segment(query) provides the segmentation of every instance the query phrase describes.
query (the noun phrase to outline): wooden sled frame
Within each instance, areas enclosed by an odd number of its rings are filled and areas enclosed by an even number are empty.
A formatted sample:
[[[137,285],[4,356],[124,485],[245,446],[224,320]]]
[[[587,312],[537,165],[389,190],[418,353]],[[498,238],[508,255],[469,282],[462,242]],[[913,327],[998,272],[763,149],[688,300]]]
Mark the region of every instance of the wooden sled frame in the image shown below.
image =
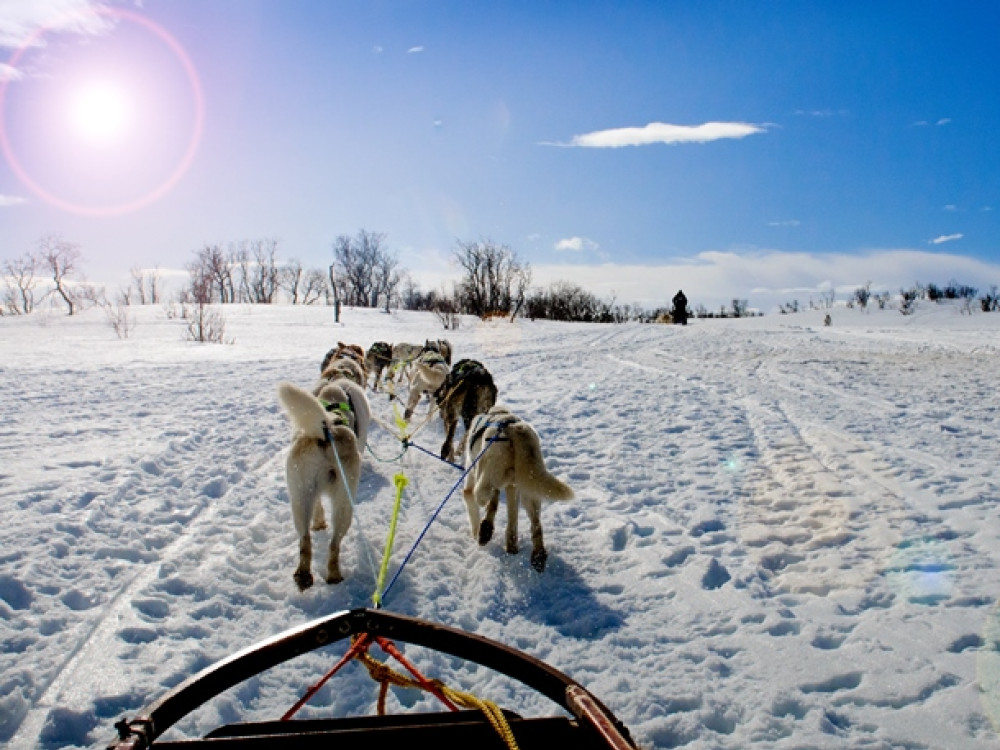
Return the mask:
[[[350,637],[363,634],[418,645],[484,666],[514,679],[549,698],[572,715],[524,719],[511,712],[505,712],[520,749],[570,747],[576,750],[638,750],[626,727],[590,692],[561,672],[534,657],[481,636],[418,619],[365,608],[342,611],[286,631],[224,659],[189,678],[143,709],[137,717],[116,723],[120,738],[108,746],[109,750],[143,750],[151,748],[237,747],[241,748],[316,747],[363,747],[367,750],[398,748],[401,742],[432,743],[440,747],[470,747],[469,743],[480,743],[480,750],[507,748],[481,712],[475,711],[241,723],[222,726],[200,739],[157,742],[158,738],[180,719],[229,688],[292,658]]]

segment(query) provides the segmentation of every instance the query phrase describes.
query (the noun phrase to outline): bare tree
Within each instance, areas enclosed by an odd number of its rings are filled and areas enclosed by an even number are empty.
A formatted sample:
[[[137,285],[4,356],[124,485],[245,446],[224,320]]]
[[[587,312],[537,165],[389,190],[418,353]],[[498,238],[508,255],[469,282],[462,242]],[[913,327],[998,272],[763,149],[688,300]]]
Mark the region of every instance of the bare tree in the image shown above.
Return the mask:
[[[234,302],[236,291],[232,271],[232,254],[225,253],[219,244],[205,246],[195,252],[195,261],[187,267],[192,277],[192,284],[200,287],[199,291],[191,290],[198,295],[207,295],[210,299],[224,304]]]
[[[398,267],[398,257],[387,252],[382,252],[376,260],[373,272],[374,290],[377,297],[383,299],[385,312],[389,313],[391,300],[395,295],[403,277]]]
[[[272,304],[276,299],[279,288],[280,275],[276,259],[278,247],[278,240],[269,238],[250,241],[249,246],[252,259],[251,272],[249,279],[249,302],[261,304]]]
[[[37,256],[29,251],[20,257],[5,261],[3,269],[5,286],[4,308],[12,314],[30,314],[34,308],[34,290],[39,280],[36,275],[38,263]]]
[[[460,303],[465,310],[482,318],[490,314],[506,314],[519,309],[524,301],[531,279],[530,265],[521,263],[514,252],[507,245],[499,245],[487,240],[478,242],[459,242],[455,255],[464,275],[457,288],[457,292]]]
[[[301,303],[307,305],[312,304],[323,298],[328,290],[328,286],[326,278],[320,270],[316,269],[311,269],[306,272],[304,281],[301,288]]]
[[[120,302],[126,305],[132,304],[132,289],[136,294],[140,305],[147,305],[145,275],[145,271],[137,266],[130,269],[130,274],[132,281],[132,285],[129,290],[122,290]]]
[[[279,278],[279,285],[288,295],[292,304],[298,304],[302,286],[304,282],[304,270],[302,264],[298,259],[292,258],[287,261],[280,271]]]
[[[397,260],[384,248],[385,237],[383,233],[371,232],[361,229],[356,236],[339,235],[333,244],[334,262],[331,268],[331,280],[338,295],[346,304],[359,307],[377,307],[381,295],[389,286],[391,294],[401,280],[396,272]]]
[[[70,283],[72,277],[77,273],[81,257],[79,246],[62,239],[59,235],[52,234],[44,236],[38,243],[38,255],[39,263],[43,265],[51,275],[54,285],[54,292],[60,296],[68,307],[68,314],[72,316],[77,311],[80,301],[76,292]]]

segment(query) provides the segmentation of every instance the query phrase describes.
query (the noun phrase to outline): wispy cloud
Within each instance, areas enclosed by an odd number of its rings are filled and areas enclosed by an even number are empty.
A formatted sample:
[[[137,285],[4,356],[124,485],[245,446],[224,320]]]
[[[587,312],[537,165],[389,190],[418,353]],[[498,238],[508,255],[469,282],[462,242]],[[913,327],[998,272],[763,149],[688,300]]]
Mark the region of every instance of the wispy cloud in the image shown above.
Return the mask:
[[[407,54],[416,54],[424,52],[425,48],[422,46],[415,46],[407,49]]]
[[[759,125],[740,122],[709,122],[694,126],[678,125],[658,122],[654,122],[640,127],[628,127],[604,130],[574,136],[568,144],[552,144],[589,148],[616,148],[655,144],[704,143],[725,139],[739,139],[754,134],[765,132],[765,128]]]
[[[804,116],[824,118],[838,116],[845,116],[848,114],[847,110],[821,109],[808,110],[800,109],[794,112],[795,115],[800,116]]]
[[[23,197],[0,194],[0,208],[8,207],[26,203],[26,201]]]
[[[772,221],[768,222],[768,226],[777,227],[796,227],[800,226],[801,222],[795,219],[791,219],[787,220],[777,221]]]
[[[936,124],[939,126],[941,126],[949,124],[952,122],[952,118],[942,118],[938,120]]]
[[[103,32],[113,25],[111,19],[106,15],[98,12],[105,4],[91,0],[33,0],[29,2],[9,1],[0,1],[0,47],[15,48],[26,44],[39,29],[46,28],[55,31],[71,32],[83,34],[95,34]]]
[[[943,244],[949,242],[958,240],[963,238],[964,235],[961,233],[954,233],[956,234],[945,235],[939,236],[931,240],[930,239],[930,243],[936,245]]]
[[[574,237],[558,240],[553,247],[557,251],[567,251],[574,252],[591,251],[599,249],[597,243],[585,238],[574,236]]]

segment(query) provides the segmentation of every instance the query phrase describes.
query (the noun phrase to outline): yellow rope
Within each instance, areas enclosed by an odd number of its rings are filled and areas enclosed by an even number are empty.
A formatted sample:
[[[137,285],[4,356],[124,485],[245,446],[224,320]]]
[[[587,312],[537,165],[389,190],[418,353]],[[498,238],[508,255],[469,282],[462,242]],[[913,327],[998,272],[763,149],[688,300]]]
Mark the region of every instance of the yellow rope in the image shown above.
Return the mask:
[[[448,687],[438,680],[432,680],[433,685],[452,702],[464,708],[473,708],[482,711],[488,721],[510,750],[519,750],[516,740],[503,712],[496,704],[468,693],[457,691]],[[366,651],[356,657],[363,662],[373,680],[381,684],[378,703],[378,714],[385,715],[385,699],[389,684],[407,688],[427,689],[420,682],[394,670],[386,664],[378,661]]]
[[[381,598],[389,561],[395,538],[403,491],[409,481],[404,474],[399,473],[394,476],[396,491],[393,512],[391,518],[390,527],[383,555],[381,567],[379,572],[373,597],[373,602],[376,608],[381,608]]]

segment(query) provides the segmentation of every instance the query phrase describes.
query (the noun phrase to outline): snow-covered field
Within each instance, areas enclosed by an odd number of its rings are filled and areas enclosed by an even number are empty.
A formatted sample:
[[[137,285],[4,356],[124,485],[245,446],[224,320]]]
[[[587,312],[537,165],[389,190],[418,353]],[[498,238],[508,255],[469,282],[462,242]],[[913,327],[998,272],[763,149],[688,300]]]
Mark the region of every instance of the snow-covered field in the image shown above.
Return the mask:
[[[448,332],[430,314],[346,310],[336,326],[329,308],[241,306],[225,309],[227,345],[185,342],[184,324],[159,307],[137,308],[134,334],[119,341],[99,310],[70,318],[55,311],[0,318],[0,742],[13,748],[102,747],[114,736],[113,724],[203,667],[272,634],[343,609],[370,606],[393,503],[395,473],[408,477],[390,570],[393,574],[461,473],[376,426],[372,430],[353,525],[343,547],[345,583],[298,592],[292,580],[297,551],[282,474],[290,430],[274,393],[283,378],[311,386],[324,352],[338,341],[363,344],[449,338],[458,357],[478,358],[493,372],[503,400],[538,429],[549,467],[573,486],[578,498],[542,512],[550,563],[541,576],[530,568],[526,520],[522,519],[522,553],[509,557],[497,540],[482,549],[472,540],[461,496],[450,497],[385,599],[386,609],[481,633],[536,656],[587,686],[623,720],[644,748],[1000,748],[1000,515],[996,511],[1000,480],[1000,316],[925,304],[915,314],[837,309],[828,328],[819,311],[741,320],[694,320],[688,327],[464,321]],[[194,736],[225,720],[278,718],[343,651],[335,646],[250,680],[181,723],[171,736]],[[553,712],[553,704],[490,672],[417,650],[415,658],[425,673],[530,716]],[[301,715],[372,714],[378,689],[361,667],[351,666],[327,685]],[[399,690],[389,710],[438,710],[434,699]],[[414,435],[414,442],[436,453],[443,435],[437,417]],[[382,422],[394,419],[387,396],[371,393],[372,409]],[[324,563],[325,532],[319,533],[314,571]]]

